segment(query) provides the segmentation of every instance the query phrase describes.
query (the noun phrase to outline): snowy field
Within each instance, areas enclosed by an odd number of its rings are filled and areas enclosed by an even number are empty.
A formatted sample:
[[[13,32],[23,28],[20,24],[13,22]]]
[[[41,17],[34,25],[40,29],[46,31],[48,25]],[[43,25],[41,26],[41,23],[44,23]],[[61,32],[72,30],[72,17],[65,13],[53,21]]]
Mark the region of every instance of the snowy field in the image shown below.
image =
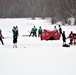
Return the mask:
[[[34,20],[28,19],[0,19],[0,28],[2,31],[3,36],[6,37],[6,38],[4,39],[3,40],[5,45],[1,45],[1,41],[0,44],[0,75],[76,75],[76,46],[73,46],[75,45],[68,47],[70,48],[63,48],[62,45],[62,37],[60,40],[46,41],[45,40],[41,41],[40,38],[36,37],[37,38],[30,37],[26,36],[28,37],[24,37],[21,35],[28,35],[32,27],[35,26],[38,28],[40,27],[38,26],[42,26],[43,29],[53,30],[55,25],[51,25],[50,21],[48,20],[44,20],[38,19]],[[18,44],[18,48],[13,48],[12,37],[12,30],[13,26],[16,26],[16,24],[19,28],[19,33]],[[76,33],[76,26],[61,26],[64,31],[66,32],[66,36],[68,36],[71,30],[72,31],[75,33]],[[67,39],[67,43],[69,43],[69,39]],[[8,39],[7,37],[9,37]],[[57,27],[58,29],[58,26]],[[27,48],[24,48],[25,47]]]

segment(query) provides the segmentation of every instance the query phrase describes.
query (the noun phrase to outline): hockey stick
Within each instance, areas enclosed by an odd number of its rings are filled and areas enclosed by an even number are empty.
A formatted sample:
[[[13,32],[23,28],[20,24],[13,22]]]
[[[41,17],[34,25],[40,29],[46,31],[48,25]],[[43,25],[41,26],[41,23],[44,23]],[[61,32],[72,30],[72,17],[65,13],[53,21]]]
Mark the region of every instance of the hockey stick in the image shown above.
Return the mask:
[[[23,48],[27,48],[24,46],[23,47],[23,43],[22,45],[18,40],[18,42]]]
[[[4,39],[8,39],[10,37],[8,36],[9,37],[4,37]]]
[[[12,39],[12,35],[11,37],[7,36],[8,37],[4,37],[4,39]]]

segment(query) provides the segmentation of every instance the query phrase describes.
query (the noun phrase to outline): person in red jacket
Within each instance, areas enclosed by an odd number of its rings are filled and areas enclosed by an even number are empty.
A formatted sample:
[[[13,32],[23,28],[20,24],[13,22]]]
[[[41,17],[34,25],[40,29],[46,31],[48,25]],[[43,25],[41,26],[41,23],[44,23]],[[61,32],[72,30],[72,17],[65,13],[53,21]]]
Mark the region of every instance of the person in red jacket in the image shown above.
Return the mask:
[[[4,36],[3,38],[2,33],[0,33],[0,40],[3,46],[4,44],[2,38],[4,39]]]
[[[70,38],[70,43],[68,44],[72,45],[73,44],[73,40],[74,36],[73,37],[73,33],[72,30],[67,38]]]

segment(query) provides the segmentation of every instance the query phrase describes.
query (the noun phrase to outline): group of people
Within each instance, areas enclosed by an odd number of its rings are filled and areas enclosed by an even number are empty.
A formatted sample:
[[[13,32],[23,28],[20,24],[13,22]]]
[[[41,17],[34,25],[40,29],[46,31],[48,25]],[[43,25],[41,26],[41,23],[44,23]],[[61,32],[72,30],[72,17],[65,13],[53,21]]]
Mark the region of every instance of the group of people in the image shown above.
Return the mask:
[[[72,44],[76,45],[76,33],[72,33],[74,32],[72,30],[67,38],[70,38],[70,43],[68,44],[72,45]]]
[[[62,31],[62,29],[60,25],[58,25],[59,29],[58,30],[60,34],[60,38],[62,36],[63,45],[61,46],[66,47],[67,46],[66,42],[66,38],[65,31]],[[54,30],[57,30],[56,26],[54,26]]]
[[[59,24],[59,29],[58,30],[60,34],[60,36],[62,36],[63,43],[63,47],[71,45],[74,45],[72,44],[76,45],[76,34],[75,32],[74,34],[72,30],[67,38],[64,30],[63,32],[62,29],[60,25]],[[70,39],[69,45],[67,44],[66,43],[66,39],[70,38],[68,39]],[[57,30],[56,26],[54,26],[54,30],[55,28]]]
[[[66,39],[68,39],[69,37],[70,41],[69,45],[73,45],[72,44],[76,45],[76,33],[73,33],[73,31],[71,31],[68,37],[66,37],[65,32],[66,31],[62,31],[62,29],[60,25],[58,25],[59,29],[58,30],[60,34],[60,38],[62,36],[63,43],[63,47],[67,45],[66,43]],[[17,48],[17,41],[19,33],[18,26],[13,26],[12,33],[13,31],[13,48]],[[34,26],[31,30],[29,37],[30,36],[32,35],[33,37],[37,37],[37,28]],[[2,39],[4,39],[3,35],[2,37],[2,30],[0,28],[0,40],[2,44],[3,46],[4,44]],[[38,30],[38,37],[40,37],[42,32],[42,27],[40,26]],[[57,30],[56,26],[54,26],[54,29]]]
[[[69,45],[74,45],[72,44],[76,45],[76,33],[74,33],[71,31],[68,37],[66,37],[65,32],[64,30],[62,34],[63,40],[63,47],[66,43],[66,39],[70,38],[68,39],[70,39]]]
[[[60,34],[61,37],[62,34],[62,29],[60,25],[58,25],[59,29],[58,30]],[[54,30],[57,30],[57,28],[58,27],[54,26]]]
[[[13,31],[13,48],[17,48],[17,41],[19,33],[18,26],[13,26],[12,33]],[[0,28],[0,40],[2,44],[3,45],[4,45],[3,40],[4,38],[2,34],[2,30]]]
[[[32,35],[33,37],[37,37],[37,28],[34,26],[31,30],[29,37],[30,36]],[[40,37],[42,32],[42,30],[41,25],[38,30],[38,37]]]

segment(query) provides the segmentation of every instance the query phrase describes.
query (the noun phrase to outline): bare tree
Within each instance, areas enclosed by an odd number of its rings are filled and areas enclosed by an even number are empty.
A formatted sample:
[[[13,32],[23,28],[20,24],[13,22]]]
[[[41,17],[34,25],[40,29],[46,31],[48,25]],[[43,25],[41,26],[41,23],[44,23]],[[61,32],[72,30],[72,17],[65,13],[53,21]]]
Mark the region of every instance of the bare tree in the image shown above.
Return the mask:
[[[27,3],[29,8],[30,8],[32,16],[32,19],[35,19],[34,12],[35,10],[38,6],[38,2],[35,0],[26,0]]]
[[[46,17],[50,17],[54,18],[58,20],[66,20],[71,17],[74,17],[76,21],[76,0],[0,0],[0,17],[26,17],[26,16],[34,18],[36,17],[40,17],[45,18]]]
[[[65,13],[66,13],[71,16],[70,17],[73,17],[76,20],[76,9],[75,10],[76,6],[75,6],[76,0],[65,0],[65,2],[70,11],[67,10],[66,11],[64,9]],[[75,22],[75,21],[74,21]],[[75,23],[74,23],[75,24]]]

